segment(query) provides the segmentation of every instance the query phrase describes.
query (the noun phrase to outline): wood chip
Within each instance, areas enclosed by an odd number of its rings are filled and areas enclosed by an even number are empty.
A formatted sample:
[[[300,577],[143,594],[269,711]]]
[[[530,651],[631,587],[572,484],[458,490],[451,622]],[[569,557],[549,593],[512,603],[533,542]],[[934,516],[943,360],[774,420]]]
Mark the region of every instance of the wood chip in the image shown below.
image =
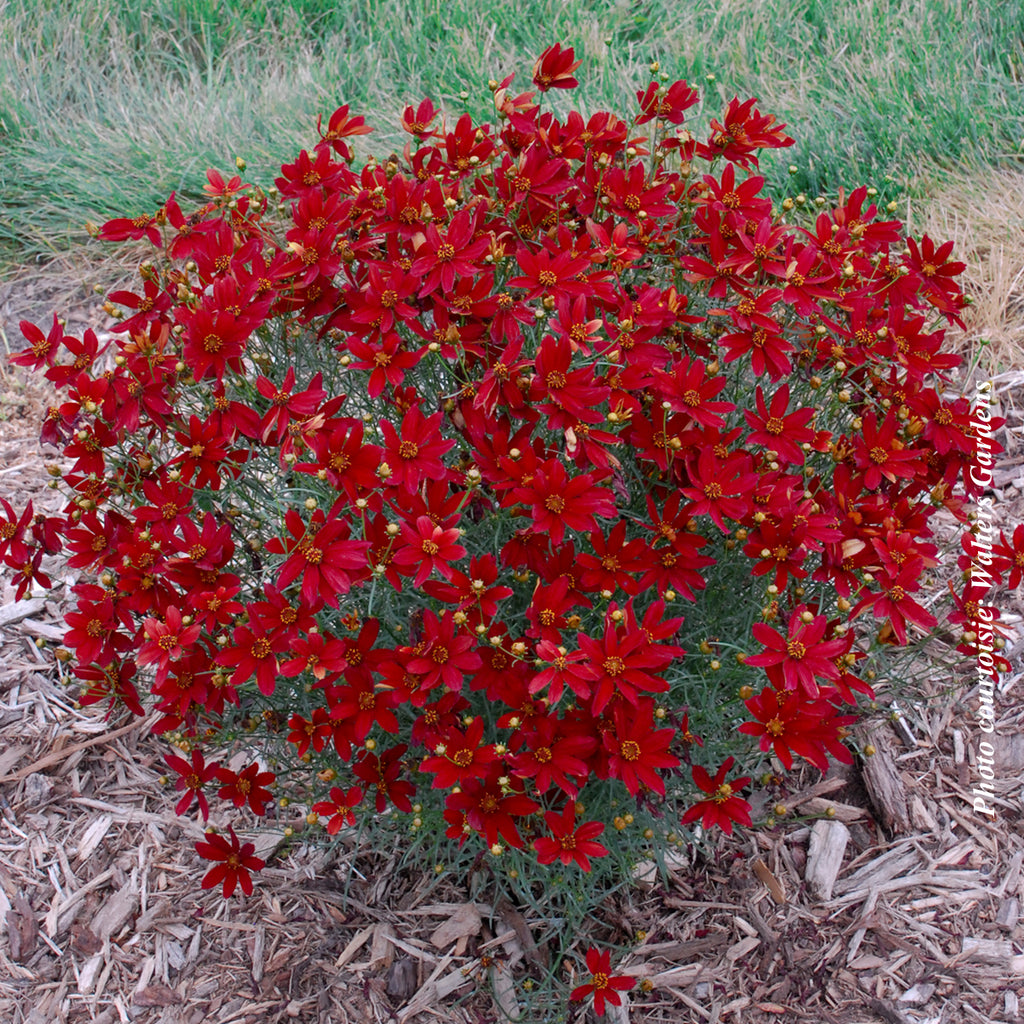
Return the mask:
[[[395,960],[387,972],[386,983],[386,993],[393,1003],[400,1005],[406,1003],[416,991],[417,985],[417,969],[416,962],[411,956],[404,956]]]
[[[45,599],[35,598],[9,604],[0,607],[0,628],[15,624],[42,611],[45,606]]]
[[[370,969],[374,971],[383,970],[390,967],[394,959],[394,941],[397,937],[394,926],[388,922],[378,922],[374,927],[371,941],[370,958]]]
[[[522,1009],[517,996],[515,983],[511,971],[503,963],[495,962],[488,971],[492,995],[497,1006],[503,1018],[510,1021],[521,1019]]]
[[[897,833],[905,833],[912,830],[906,796],[907,786],[896,766],[893,754],[895,741],[889,728],[878,721],[865,725],[865,744],[873,744],[876,752],[863,760],[863,774],[865,785],[875,808],[886,827]]]
[[[783,886],[761,858],[756,858],[752,863],[752,869],[762,883],[768,890],[775,903],[781,905],[786,903],[786,894]]]
[[[982,939],[971,936],[963,936],[961,942],[961,952],[958,959],[979,963],[985,963],[999,966],[1008,964],[1014,954],[1013,945],[1010,941]]]
[[[113,815],[108,813],[100,815],[90,824],[79,843],[75,858],[77,863],[84,863],[90,856],[106,835],[113,822]]]
[[[801,812],[809,815],[828,816],[830,820],[835,820],[849,823],[856,821],[863,820],[869,816],[865,808],[822,798],[813,798],[804,802]]]
[[[817,821],[812,828],[805,873],[805,878],[812,893],[824,902],[831,899],[834,885],[842,867],[844,855],[851,833],[841,821]]]
[[[479,912],[474,904],[468,903],[457,908],[451,916],[435,929],[429,939],[436,948],[446,950],[461,939],[464,952],[466,939],[480,934],[482,927],[482,920]]]
[[[1006,931],[1011,932],[1015,929],[1020,918],[1020,902],[1015,896],[1007,899],[1002,900],[996,917],[996,923],[1002,929]]]
[[[927,1003],[935,992],[937,987],[934,983],[917,983],[900,996],[900,1002],[918,1005]]]
[[[181,1004],[182,998],[173,990],[162,983],[154,983],[133,994],[132,1001],[137,1007],[167,1007]]]
[[[105,901],[90,923],[91,930],[103,941],[115,936],[135,911],[139,903],[139,892],[137,882],[130,880]]]
[[[11,958],[18,962],[25,962],[32,954],[36,946],[39,933],[38,925],[30,905],[25,897],[19,894],[13,901],[12,909],[8,910],[6,916]]]
[[[547,948],[539,949],[535,941],[531,930],[525,918],[505,897],[499,899],[495,907],[496,917],[513,931],[520,947],[523,955],[528,962],[540,968],[546,968],[548,963]]]

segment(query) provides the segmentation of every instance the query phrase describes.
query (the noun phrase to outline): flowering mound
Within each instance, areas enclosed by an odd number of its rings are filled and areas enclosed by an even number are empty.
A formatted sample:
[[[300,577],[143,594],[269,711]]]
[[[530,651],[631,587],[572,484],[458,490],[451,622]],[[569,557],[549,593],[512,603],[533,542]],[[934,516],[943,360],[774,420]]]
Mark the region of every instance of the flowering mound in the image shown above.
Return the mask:
[[[155,721],[185,756],[169,755],[184,812],[216,791],[222,807],[276,814],[275,777],[330,834],[392,807],[494,851],[529,850],[540,863],[588,869],[635,820],[650,838],[698,821],[706,828],[752,822],[745,790],[759,762],[851,760],[844,742],[857,694],[869,694],[867,660],[936,623],[919,599],[923,574],[937,562],[930,521],[940,507],[964,521],[973,446],[970,402],[943,394],[959,358],[942,351],[942,321],[956,322],[964,302],[950,245],[903,238],[860,187],[799,227],[763,194],[757,153],[792,144],[775,118],[736,98],[701,138],[683,125],[699,96],[686,82],[650,82],[629,114],[555,115],[531,92],[514,95],[510,79],[492,84],[498,124],[444,119],[429,100],[404,111],[405,153],[355,167],[348,140],[371,130],[342,106],[269,189],[209,171],[205,205],[185,211],[172,196],[155,215],[109,221],[100,237],[153,243],[138,289],[107,296],[117,322],[109,342],[21,325],[30,346],[13,361],[43,371],[67,396],[47,417],[42,437],[63,449],[69,505],[56,519],[6,509],[1,552],[25,590],[46,581],[40,559],[61,549],[81,576],[65,642],[84,705],[109,699]],[[261,862],[232,832],[196,847],[213,865],[204,884],[247,891]],[[573,51],[551,47],[533,69],[538,92],[575,87]],[[242,735],[249,751],[288,738],[289,760],[227,764],[226,741]],[[1020,535],[997,548],[997,571],[1022,556]]]

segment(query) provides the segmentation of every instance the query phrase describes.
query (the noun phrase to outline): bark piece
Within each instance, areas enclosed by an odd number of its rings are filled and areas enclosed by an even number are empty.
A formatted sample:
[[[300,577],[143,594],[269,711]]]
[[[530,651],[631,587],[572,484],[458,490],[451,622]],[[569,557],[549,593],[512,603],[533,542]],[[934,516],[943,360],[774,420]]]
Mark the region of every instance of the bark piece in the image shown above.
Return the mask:
[[[849,830],[842,822],[834,821],[817,821],[812,828],[805,877],[811,892],[821,900],[826,901],[831,899],[835,883],[841,869],[845,852],[850,836]]]
[[[14,899],[12,908],[6,915],[11,956],[14,961],[22,963],[28,959],[34,950],[38,939],[38,926],[28,901],[24,896],[19,895]]]
[[[406,1003],[418,989],[417,968],[415,960],[409,956],[404,956],[395,960],[389,969],[386,978],[386,994],[391,1001],[398,1005]]]
[[[964,935],[961,940],[962,946],[960,959],[999,966],[1006,966],[1013,957],[1014,952],[1012,942],[1005,940],[996,940],[982,939]]]
[[[865,745],[870,744],[875,747],[875,753],[863,760],[863,778],[874,807],[885,826],[896,833],[906,833],[912,830],[906,796],[907,786],[895,764],[892,752],[895,744],[890,730],[883,723],[873,722],[866,727]]]
[[[479,934],[482,927],[481,917],[475,905],[471,903],[466,903],[456,909],[450,917],[435,929],[430,938],[431,943],[438,949],[447,949],[454,943]]]
[[[756,858],[752,864],[753,870],[761,882],[767,888],[775,903],[781,905],[786,903],[786,893],[782,884],[761,858]]]
[[[1019,900],[1015,897],[1002,900],[996,918],[996,924],[1005,931],[1012,932],[1015,928],[1020,917],[1020,905]]]
[[[149,985],[133,995],[132,1002],[139,1007],[167,1007],[180,1004],[183,1000],[175,991],[161,983],[157,982]]]

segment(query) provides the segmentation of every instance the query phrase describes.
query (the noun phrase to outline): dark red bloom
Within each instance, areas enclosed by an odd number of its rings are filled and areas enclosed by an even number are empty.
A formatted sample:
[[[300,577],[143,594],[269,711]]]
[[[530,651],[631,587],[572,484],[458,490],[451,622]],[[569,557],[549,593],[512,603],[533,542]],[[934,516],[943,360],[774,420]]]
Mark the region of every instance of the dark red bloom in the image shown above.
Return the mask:
[[[632,796],[639,795],[642,786],[664,796],[665,784],[657,769],[677,767],[680,762],[669,750],[675,736],[674,729],[654,729],[650,721],[649,701],[643,708],[626,710],[621,704],[616,707],[613,718],[614,728],[604,734],[604,743],[608,756],[610,774],[623,782]]]
[[[693,780],[703,792],[710,794],[710,798],[700,801],[688,809],[681,818],[682,825],[701,819],[702,827],[706,829],[717,825],[728,835],[732,834],[734,822],[747,826],[751,826],[750,807],[748,802],[735,794],[750,783],[750,777],[736,778],[726,783],[726,778],[736,759],[730,756],[719,768],[713,779],[701,765],[692,766]]]
[[[174,787],[185,791],[175,808],[176,814],[184,814],[192,804],[193,799],[197,800],[204,822],[209,816],[209,805],[203,790],[206,784],[213,780],[219,766],[219,761],[207,764],[201,749],[193,748],[191,755],[191,763],[176,755],[167,755],[165,761],[179,776]]]
[[[402,487],[413,492],[424,478],[441,479],[447,474],[441,458],[456,445],[455,439],[445,440],[440,429],[443,413],[437,413],[425,418],[416,405],[405,413],[398,429],[387,419],[381,421],[380,428],[385,440],[384,459],[389,472],[385,475],[382,465],[380,470],[381,476],[389,486]]]
[[[838,637],[825,639],[829,625],[824,615],[815,615],[804,606],[799,606],[791,615],[787,637],[763,623],[756,623],[751,627],[754,638],[766,648],[763,653],[747,656],[745,664],[766,668],[770,678],[777,689],[802,691],[808,698],[816,698],[819,692],[818,679],[833,683],[841,674],[835,663],[835,658],[849,649],[850,639]]]
[[[599,1016],[604,1015],[606,1002],[616,1007],[622,1004],[618,993],[632,988],[636,983],[634,978],[612,976],[609,950],[600,951],[592,947],[586,953],[587,969],[591,976],[589,981],[573,989],[569,996],[572,1001],[582,1001],[589,995],[593,995],[594,1012]]]
[[[349,592],[355,572],[366,567],[370,542],[351,538],[349,522],[345,519],[327,520],[322,511],[316,510],[307,526],[293,507],[285,514],[285,526],[290,536],[276,537],[265,545],[268,552],[289,555],[278,570],[277,581],[283,589],[300,576],[302,599],[309,603],[318,598],[331,607],[338,607],[340,597]]]
[[[275,781],[276,777],[273,772],[261,772],[258,762],[252,762],[238,773],[226,767],[217,768],[216,777],[222,785],[217,794],[221,799],[230,800],[237,809],[248,804],[256,815],[264,815],[266,803],[273,799],[273,795],[267,786]]]
[[[596,529],[596,517],[612,518],[616,509],[611,492],[599,486],[593,472],[569,477],[561,461],[553,459],[539,463],[529,483],[512,489],[513,499],[529,506],[536,531],[549,535],[552,544],[562,544],[566,528],[582,531]]]
[[[544,51],[534,64],[532,81],[542,93],[552,88],[569,89],[576,87],[579,83],[572,75],[582,62],[575,59],[574,48],[568,47],[563,50],[560,43],[555,43]]]
[[[435,570],[444,578],[449,580],[453,578],[454,568],[452,563],[466,556],[466,549],[457,542],[462,532],[457,528],[443,529],[427,516],[417,516],[414,526],[404,522],[401,527],[401,535],[404,543],[395,553],[392,560],[396,566],[408,567],[402,574],[414,574],[413,586],[419,588]]]
[[[349,788],[347,792],[338,787],[332,787],[330,791],[330,799],[314,803],[311,808],[312,812],[321,815],[329,815],[330,817],[325,830],[331,835],[337,834],[343,825],[355,826],[355,810],[363,799],[364,794],[362,789],[353,786]]]
[[[536,839],[533,844],[540,865],[552,864],[556,859],[566,866],[574,862],[584,871],[590,871],[590,858],[608,856],[608,850],[595,839],[604,831],[605,826],[599,822],[589,821],[576,826],[576,802],[570,799],[561,812],[546,812],[544,818],[552,835]]]
[[[421,771],[434,773],[433,788],[448,788],[471,778],[481,778],[485,775],[489,765],[499,757],[493,744],[482,744],[484,721],[483,716],[476,716],[464,734],[457,730],[452,730],[435,748],[434,755],[424,759],[420,767]]]
[[[231,828],[229,842],[222,836],[215,833],[206,833],[206,842],[196,842],[195,849],[204,859],[219,862],[207,872],[202,881],[202,888],[212,888],[223,882],[223,896],[228,899],[239,885],[247,896],[253,893],[253,885],[250,873],[261,870],[266,864],[263,860],[254,856],[255,845],[251,843],[241,844]]]

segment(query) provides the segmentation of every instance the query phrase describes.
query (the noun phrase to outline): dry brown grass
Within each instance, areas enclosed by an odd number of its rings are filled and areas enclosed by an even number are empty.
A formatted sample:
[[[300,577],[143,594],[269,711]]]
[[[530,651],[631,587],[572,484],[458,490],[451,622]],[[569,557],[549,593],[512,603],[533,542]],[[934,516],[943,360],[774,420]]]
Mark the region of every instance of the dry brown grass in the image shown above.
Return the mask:
[[[968,265],[963,277],[963,287],[973,303],[965,318],[966,332],[950,334],[969,358],[977,357],[980,367],[993,375],[1024,368],[1024,171],[1010,168],[965,174],[933,188],[931,200],[925,205],[923,213],[908,219],[911,234],[927,233],[937,243],[953,239],[955,256]]]

